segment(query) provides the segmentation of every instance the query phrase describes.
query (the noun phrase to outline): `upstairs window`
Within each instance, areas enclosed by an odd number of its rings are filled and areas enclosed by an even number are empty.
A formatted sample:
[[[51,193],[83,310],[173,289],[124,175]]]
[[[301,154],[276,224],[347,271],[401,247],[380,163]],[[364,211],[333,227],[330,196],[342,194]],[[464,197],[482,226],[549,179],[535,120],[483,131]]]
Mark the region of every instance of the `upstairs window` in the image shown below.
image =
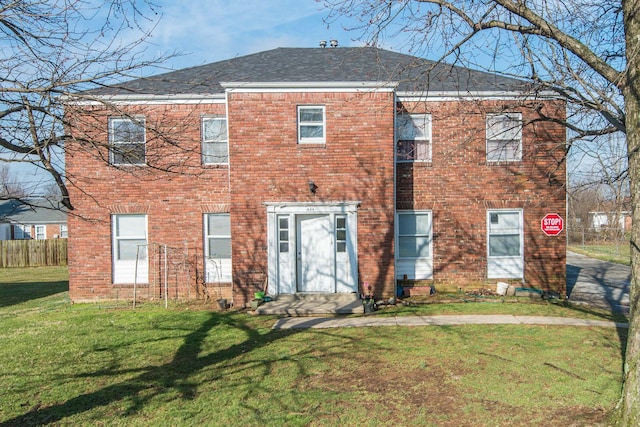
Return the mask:
[[[298,106],[298,144],[323,144],[326,142],[325,123],[325,106]]]
[[[405,114],[397,116],[396,123],[396,136],[397,140],[396,147],[397,162],[409,162],[416,161],[431,162],[431,114]]]
[[[138,118],[134,119],[128,118],[110,118],[109,123],[110,163],[114,165],[145,165],[145,123],[144,118]]]
[[[511,113],[507,114],[492,114],[487,116],[486,143],[486,151],[487,162],[514,162],[522,160],[522,115],[518,113]]]
[[[225,117],[202,117],[202,160],[203,164],[228,164],[228,144],[227,121]]]

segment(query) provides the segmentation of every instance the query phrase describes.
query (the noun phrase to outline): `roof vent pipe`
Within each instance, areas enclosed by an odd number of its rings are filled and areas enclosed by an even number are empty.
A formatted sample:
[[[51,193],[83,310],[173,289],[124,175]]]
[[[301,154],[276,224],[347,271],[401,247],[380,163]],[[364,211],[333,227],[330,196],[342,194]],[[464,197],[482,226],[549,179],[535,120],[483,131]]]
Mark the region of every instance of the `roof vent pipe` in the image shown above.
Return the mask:
[[[327,44],[326,40],[321,40],[319,44],[319,45],[321,48],[325,48]]]
[[[334,39],[330,41],[330,46],[334,48],[338,46],[338,40]]]

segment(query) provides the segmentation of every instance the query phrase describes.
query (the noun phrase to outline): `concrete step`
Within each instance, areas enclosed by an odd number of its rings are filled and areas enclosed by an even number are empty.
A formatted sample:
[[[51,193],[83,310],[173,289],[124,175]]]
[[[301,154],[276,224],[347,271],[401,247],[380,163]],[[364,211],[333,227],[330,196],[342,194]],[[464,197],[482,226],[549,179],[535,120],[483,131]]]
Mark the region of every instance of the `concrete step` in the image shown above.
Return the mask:
[[[294,294],[281,294],[273,297],[273,301],[289,302],[304,301],[313,302],[311,301],[324,302],[350,302],[360,300],[359,296],[355,293],[334,293],[330,294],[324,293],[298,293]]]
[[[291,316],[335,315],[340,314],[359,314],[364,313],[364,308],[362,302],[357,295],[353,293],[347,294],[306,294],[280,295],[271,301],[262,304],[253,312],[257,314]]]

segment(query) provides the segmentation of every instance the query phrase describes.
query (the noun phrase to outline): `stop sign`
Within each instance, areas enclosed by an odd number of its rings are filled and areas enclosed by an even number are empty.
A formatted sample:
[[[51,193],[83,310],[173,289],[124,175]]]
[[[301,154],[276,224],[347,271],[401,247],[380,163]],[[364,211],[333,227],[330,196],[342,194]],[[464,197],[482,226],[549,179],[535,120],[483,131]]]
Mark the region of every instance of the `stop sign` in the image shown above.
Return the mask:
[[[563,219],[558,214],[550,213],[545,215],[541,222],[541,228],[544,233],[549,236],[555,236],[561,233],[563,229]]]

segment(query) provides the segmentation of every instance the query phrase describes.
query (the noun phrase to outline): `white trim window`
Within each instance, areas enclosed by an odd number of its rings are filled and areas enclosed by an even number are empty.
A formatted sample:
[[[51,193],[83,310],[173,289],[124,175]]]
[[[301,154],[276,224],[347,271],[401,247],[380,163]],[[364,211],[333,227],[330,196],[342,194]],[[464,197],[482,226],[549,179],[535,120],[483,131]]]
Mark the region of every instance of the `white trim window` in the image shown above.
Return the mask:
[[[206,267],[205,272],[206,276],[205,279],[207,283],[226,283],[231,282],[232,278],[231,228],[229,213],[221,213],[217,214],[204,214],[204,230],[205,242],[204,246],[205,263]]]
[[[411,162],[415,161],[430,162],[432,159],[431,134],[431,114],[401,114],[396,117],[396,158],[398,162]]]
[[[523,214],[522,210],[491,210],[487,212],[487,242],[488,264],[488,278],[522,278],[524,269],[524,259],[523,254],[524,250],[523,237]]]
[[[145,165],[146,143],[145,119],[142,117],[134,119],[128,118],[109,118],[109,160],[112,165]]]
[[[298,106],[297,116],[298,120],[298,144],[324,144],[326,141],[326,137],[325,106]]]
[[[112,232],[113,240],[112,244],[113,270],[113,282],[116,284],[144,283],[148,283],[147,236],[147,216],[144,214],[117,214],[112,216]]]
[[[228,153],[228,138],[227,121],[226,117],[220,116],[204,116],[201,123],[202,137],[202,160],[203,164],[227,164],[229,156]]]
[[[44,225],[36,225],[34,226],[35,230],[35,239],[38,240],[45,240],[46,238],[46,226]]]
[[[486,121],[486,154],[487,162],[516,162],[522,160],[522,115],[519,113],[510,113],[508,114],[488,114]]]
[[[432,237],[432,211],[398,211],[396,224],[397,248],[397,266],[396,271],[397,277],[401,278],[406,275],[408,279],[416,280],[431,279],[433,274]]]
[[[60,224],[59,228],[60,232],[60,238],[68,238],[68,226],[65,224]]]

